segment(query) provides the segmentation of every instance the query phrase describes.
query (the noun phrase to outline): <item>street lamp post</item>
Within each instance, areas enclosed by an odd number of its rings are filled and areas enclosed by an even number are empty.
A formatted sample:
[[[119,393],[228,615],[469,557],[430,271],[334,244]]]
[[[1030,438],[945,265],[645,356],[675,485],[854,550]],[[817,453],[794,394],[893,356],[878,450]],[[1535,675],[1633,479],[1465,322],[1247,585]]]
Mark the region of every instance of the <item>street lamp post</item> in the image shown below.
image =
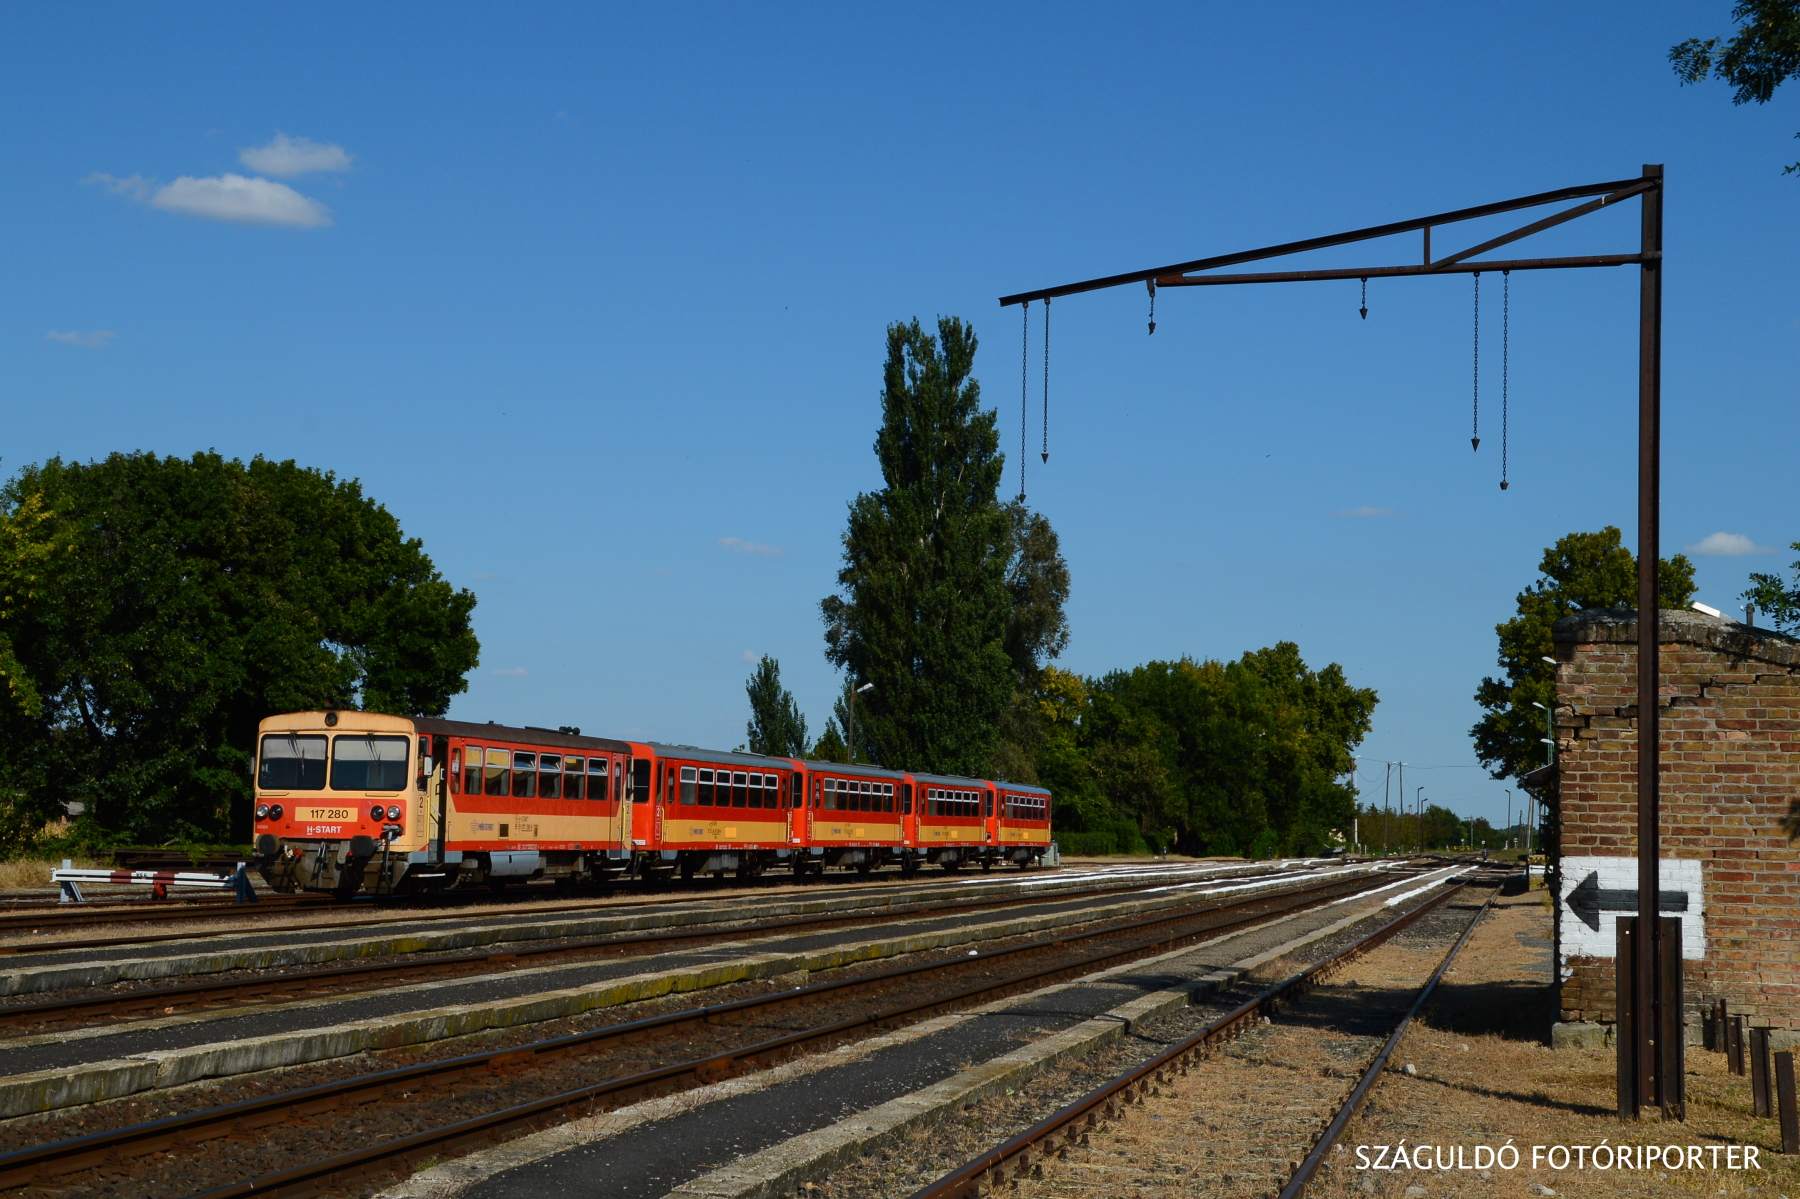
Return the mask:
[[[1512,829],[1511,812],[1512,794],[1510,790],[1506,790],[1505,793],[1507,797],[1507,824],[1506,826],[1508,834],[1507,841],[1511,840],[1510,834]]]
[[[867,683],[860,687],[855,687],[850,690],[848,709],[848,759],[850,763],[854,763],[854,716],[855,700],[857,695],[870,690],[874,687],[874,683]]]

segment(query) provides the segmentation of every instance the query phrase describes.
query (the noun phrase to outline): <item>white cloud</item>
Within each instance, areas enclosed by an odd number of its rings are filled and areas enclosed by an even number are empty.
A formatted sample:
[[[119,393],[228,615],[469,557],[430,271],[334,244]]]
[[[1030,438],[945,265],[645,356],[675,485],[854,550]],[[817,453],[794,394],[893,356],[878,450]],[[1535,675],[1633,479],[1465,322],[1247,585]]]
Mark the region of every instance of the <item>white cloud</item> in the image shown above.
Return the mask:
[[[227,173],[221,176],[200,178],[183,176],[156,191],[148,201],[152,206],[166,211],[226,222],[303,227],[317,227],[331,224],[329,209],[318,201],[304,196],[285,185],[268,180]]]
[[[332,224],[330,210],[323,203],[302,195],[283,183],[229,173],[212,177],[183,176],[166,185],[158,186],[155,180],[136,175],[120,178],[103,173],[91,174],[81,182],[102,185],[109,191],[169,212],[228,222],[298,227],[318,227]]]
[[[317,143],[306,137],[292,138],[279,131],[267,145],[242,149],[238,161],[253,171],[281,178],[294,178],[313,172],[342,172],[351,169],[352,157],[339,145]]]
[[[80,331],[76,330],[62,331],[52,330],[46,334],[46,340],[50,341],[96,349],[104,348],[112,342],[116,335],[113,331],[105,330]]]
[[[114,194],[125,195],[134,200],[142,201],[147,199],[155,182],[138,175],[120,178],[101,172],[96,172],[83,179],[81,183],[101,185]]]
[[[1333,512],[1329,515],[1337,517],[1353,517],[1357,518],[1387,516],[1399,514],[1394,510],[1367,506],[1363,506],[1353,509]]]
[[[1712,556],[1738,556],[1777,552],[1775,548],[1759,546],[1748,536],[1720,531],[1710,534],[1698,542],[1684,547],[1689,553]]]
[[[517,667],[513,668],[497,669],[490,672],[496,676],[521,678],[529,676],[529,671],[522,667]]]
[[[741,655],[743,661],[753,663],[758,661],[758,656],[754,651],[746,650]]]
[[[719,538],[718,546],[740,554],[752,554],[765,557],[777,557],[785,555],[785,551],[780,547],[747,541],[734,537]]]

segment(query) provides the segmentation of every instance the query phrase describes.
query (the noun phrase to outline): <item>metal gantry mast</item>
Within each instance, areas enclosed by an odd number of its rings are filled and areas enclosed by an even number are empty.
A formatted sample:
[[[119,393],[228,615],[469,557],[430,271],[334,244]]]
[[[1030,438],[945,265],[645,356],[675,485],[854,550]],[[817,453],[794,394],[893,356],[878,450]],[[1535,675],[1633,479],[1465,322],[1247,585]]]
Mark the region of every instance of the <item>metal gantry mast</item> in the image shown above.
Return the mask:
[[[1113,275],[1000,297],[1004,307],[1130,284],[1148,284],[1153,288],[1297,282],[1627,266],[1639,267],[1638,549],[1638,759],[1637,782],[1638,919],[1621,918],[1618,967],[1618,1104],[1621,1117],[1636,1117],[1644,1106],[1658,1105],[1666,1116],[1684,1117],[1679,919],[1660,919],[1657,903],[1660,886],[1659,560],[1660,386],[1663,204],[1664,167],[1649,163],[1638,177],[1581,185],[1363,229]],[[1641,245],[1638,253],[1527,259],[1478,259],[1479,255],[1635,197],[1641,201]],[[1250,273],[1218,273],[1223,268],[1413,232],[1422,233],[1422,260],[1416,264]],[[1481,218],[1572,200],[1586,201],[1439,259],[1432,258],[1432,229]]]

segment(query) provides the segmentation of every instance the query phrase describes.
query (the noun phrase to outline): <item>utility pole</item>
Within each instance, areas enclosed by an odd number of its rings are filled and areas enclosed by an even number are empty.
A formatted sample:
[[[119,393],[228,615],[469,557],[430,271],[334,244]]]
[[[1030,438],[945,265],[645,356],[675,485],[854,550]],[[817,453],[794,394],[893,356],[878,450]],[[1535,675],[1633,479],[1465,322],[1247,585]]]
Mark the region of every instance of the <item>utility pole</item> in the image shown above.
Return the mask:
[[[1415,801],[1415,814],[1418,832],[1418,850],[1420,854],[1424,853],[1425,830],[1423,821],[1422,786],[1416,788]]]

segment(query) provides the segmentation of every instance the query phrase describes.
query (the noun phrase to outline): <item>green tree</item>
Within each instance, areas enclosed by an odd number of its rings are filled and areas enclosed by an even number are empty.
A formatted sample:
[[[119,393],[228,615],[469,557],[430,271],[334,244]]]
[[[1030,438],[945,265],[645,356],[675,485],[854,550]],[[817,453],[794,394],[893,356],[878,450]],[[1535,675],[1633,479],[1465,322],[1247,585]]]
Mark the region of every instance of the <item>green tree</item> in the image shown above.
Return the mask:
[[[940,318],[935,339],[915,321],[889,326],[881,421],[875,448],[885,487],[859,496],[851,503],[838,582],[843,592],[821,601],[829,660],[844,669],[853,685],[876,684],[857,700],[858,750],[892,767],[975,775],[987,768],[1013,687],[1013,663],[1007,652],[1009,516],[996,499],[1003,466],[994,412],[980,410],[979,386],[971,375],[977,342],[972,329],[956,318]]]
[[[277,712],[335,707],[420,715],[442,714],[477,661],[478,644],[469,623],[475,596],[451,588],[389,512],[363,495],[357,482],[259,457],[248,464],[206,452],[187,459],[123,453],[87,465],[55,459],[23,471],[0,491],[0,512],[12,537],[39,547],[27,586],[6,579],[0,627],[36,704],[0,717],[1,783],[22,796],[23,825],[40,824],[78,800],[98,825],[151,843],[247,837],[251,755],[257,722]],[[16,570],[17,549],[0,559],[0,569]]]
[[[823,732],[811,748],[808,756],[814,760],[832,762],[848,762],[848,749],[843,735],[840,731],[835,718],[828,718]]]
[[[1800,0],[1739,0],[1730,13],[1740,28],[1730,40],[1690,38],[1671,48],[1668,56],[1682,85],[1701,82],[1710,74],[1734,87],[1733,104],[1767,103],[1780,83],[1800,76]],[[1800,171],[1800,162],[1783,169],[1789,175]]]
[[[1793,563],[1794,583],[1790,587],[1777,573],[1752,572],[1749,577],[1751,585],[1740,597],[1766,616],[1777,628],[1790,631],[1800,629],[1800,560]],[[1792,550],[1800,551],[1800,541],[1789,545]]]
[[[809,749],[806,722],[792,694],[781,685],[778,660],[764,654],[745,686],[752,714],[747,727],[749,752],[782,757],[803,757]]]
[[[1557,619],[1587,608],[1634,608],[1637,600],[1637,565],[1616,527],[1609,526],[1596,533],[1571,533],[1545,551],[1539,567],[1541,577],[1516,596],[1516,617],[1496,626],[1503,678],[1483,678],[1474,699],[1486,712],[1471,730],[1477,756],[1495,778],[1517,778],[1548,761],[1546,713],[1533,704],[1555,705],[1555,667],[1546,660],[1553,652],[1552,626]],[[1658,563],[1659,606],[1666,609],[1685,608],[1695,592],[1693,564],[1682,554]],[[1543,799],[1553,788],[1527,787]]]

